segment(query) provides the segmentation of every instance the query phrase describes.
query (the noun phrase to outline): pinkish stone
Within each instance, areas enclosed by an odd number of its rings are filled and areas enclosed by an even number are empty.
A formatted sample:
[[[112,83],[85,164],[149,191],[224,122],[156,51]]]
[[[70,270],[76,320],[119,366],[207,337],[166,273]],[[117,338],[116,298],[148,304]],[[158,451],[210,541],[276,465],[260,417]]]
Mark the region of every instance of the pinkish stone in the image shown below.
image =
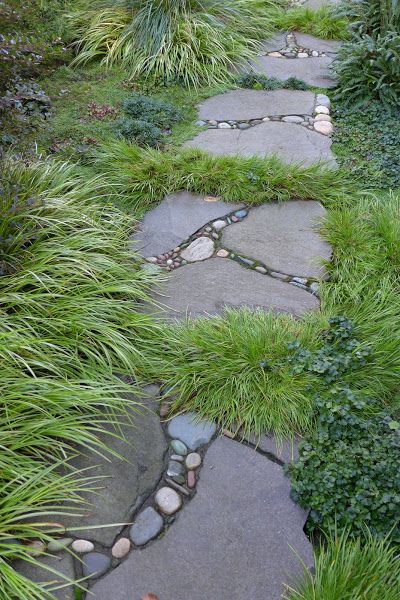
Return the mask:
[[[195,487],[196,483],[196,476],[194,471],[190,470],[187,475],[187,483],[188,487],[192,489]]]
[[[232,216],[231,219],[232,222],[238,222],[239,219],[235,216]]]
[[[122,558],[128,554],[130,550],[131,546],[131,541],[127,538],[120,538],[114,545],[112,549],[112,556],[116,558]]]
[[[224,258],[228,257],[229,253],[228,251],[224,249],[220,249],[219,251],[218,249],[217,256],[220,257]]]

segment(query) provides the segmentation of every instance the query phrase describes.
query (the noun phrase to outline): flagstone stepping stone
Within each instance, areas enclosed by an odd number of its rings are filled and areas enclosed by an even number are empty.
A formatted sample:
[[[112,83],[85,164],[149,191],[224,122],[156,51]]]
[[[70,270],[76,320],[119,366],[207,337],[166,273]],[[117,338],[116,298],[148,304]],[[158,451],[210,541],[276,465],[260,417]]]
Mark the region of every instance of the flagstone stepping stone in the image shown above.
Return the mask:
[[[158,514],[154,508],[148,507],[137,516],[134,523],[130,529],[130,537],[133,543],[138,546],[141,546],[157,536],[163,527],[164,522],[162,517]]]
[[[222,217],[232,211],[242,208],[244,204],[228,204],[219,200],[211,202],[209,198],[182,191],[175,194],[167,195],[158,206],[148,212],[140,225],[140,230],[131,237],[132,247],[145,257],[160,255],[171,250],[209,221]]]
[[[201,132],[192,140],[184,144],[188,147],[198,148],[211,154],[219,156],[223,155],[234,156],[238,155],[247,157],[252,156],[266,156],[276,155],[286,163],[300,163],[306,166],[314,164],[320,161],[325,161],[331,166],[336,165],[335,160],[330,148],[332,143],[330,138],[293,123],[277,122],[270,121],[262,123],[247,130],[231,129],[227,130],[209,129]]]
[[[79,507],[83,517],[63,517],[67,530],[76,527],[88,527],[78,532],[82,538],[111,545],[122,527],[111,526],[91,529],[90,527],[131,522],[132,512],[136,505],[151,493],[157,484],[164,468],[164,454],[167,448],[167,443],[157,415],[144,407],[141,412],[131,411],[133,427],[129,422],[121,426],[121,433],[126,436],[126,440],[104,435],[99,436],[106,446],[122,457],[107,454],[105,458],[87,451],[75,460],[74,464],[80,469],[89,469],[90,476],[101,478],[92,484],[97,493],[84,495],[85,499],[92,505]],[[154,398],[145,398],[136,399],[147,407],[153,407]]]
[[[209,443],[216,430],[216,426],[213,422],[198,418],[195,413],[190,412],[183,415],[178,415],[171,420],[168,425],[168,434],[172,437],[179,439],[188,447],[192,450],[195,450],[202,445]]]
[[[336,83],[335,78],[331,70],[333,60],[333,56],[317,57],[310,57],[306,59],[298,58],[278,58],[262,55],[257,57],[249,63],[251,71],[263,74],[269,77],[274,77],[280,80],[285,80],[292,76],[302,80],[311,86],[323,88],[330,88],[335,87]]]
[[[307,34],[295,31],[293,32],[296,39],[297,45],[301,47],[310,49],[314,49],[327,54],[336,54],[339,50],[341,43],[340,41],[332,40],[326,40]]]
[[[159,310],[158,315],[166,320],[184,319],[188,316],[192,318],[200,316],[222,314],[224,306],[236,307],[245,306],[251,308],[261,308],[278,312],[286,312],[299,316],[310,310],[319,309],[319,302],[317,298],[308,292],[300,288],[240,266],[237,262],[221,258],[212,258],[204,262],[193,263],[170,273],[166,281],[153,292],[153,299],[161,306],[157,309],[146,307],[147,312]]]
[[[288,463],[297,462],[299,454],[298,450],[300,439],[297,435],[293,440],[287,439],[279,440],[272,434],[268,435],[264,434],[259,436],[255,434],[243,434],[243,438],[260,450],[284,463]]]
[[[318,202],[312,201],[295,200],[281,203],[272,203],[253,208],[246,219],[233,227],[229,227],[223,230],[222,245],[234,251],[259,260],[275,271],[306,278],[325,278],[326,272],[320,261],[330,259],[332,251],[330,245],[323,241],[317,231],[318,225],[326,215],[326,209]]]
[[[301,560],[309,568],[313,565],[312,548],[302,529],[308,514],[290,499],[290,481],[284,475],[281,467],[250,448],[226,438],[220,438],[212,444],[207,452],[194,498],[187,504],[177,520],[156,543],[137,553],[131,553],[125,562],[91,588],[95,600],[108,600],[112,598],[140,598],[150,591],[163,600],[202,600],[206,599],[253,600],[281,600],[285,583],[291,583],[304,572]]]
[[[31,580],[42,585],[43,589],[48,590],[56,586],[68,583],[63,577],[57,575],[53,572],[48,571],[46,568],[47,567],[65,576],[69,580],[74,580],[75,578],[73,559],[71,555],[67,553],[63,553],[56,556],[46,556],[40,557],[38,564],[33,564],[20,560],[13,562],[12,566],[19,573]],[[61,589],[52,591],[53,596],[59,600],[75,600],[74,590],[72,585],[68,585]]]
[[[199,106],[199,117],[206,120],[246,120],[262,118],[268,116],[308,114],[312,115],[315,102],[315,94],[307,91],[283,90],[266,91],[262,90],[238,89],[226,93],[217,95],[206,100]]]

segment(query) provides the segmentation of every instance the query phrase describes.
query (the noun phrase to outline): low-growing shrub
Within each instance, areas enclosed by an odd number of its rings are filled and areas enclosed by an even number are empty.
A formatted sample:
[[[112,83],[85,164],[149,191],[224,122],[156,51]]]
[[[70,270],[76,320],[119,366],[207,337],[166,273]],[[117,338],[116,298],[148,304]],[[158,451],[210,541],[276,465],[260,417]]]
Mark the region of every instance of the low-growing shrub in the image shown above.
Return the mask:
[[[324,6],[315,10],[304,7],[295,7],[285,11],[282,11],[276,19],[275,23],[277,27],[286,31],[297,31],[325,39],[343,40],[348,38],[348,30],[349,22],[346,15],[339,14],[335,8],[330,6]]]
[[[400,543],[400,423],[387,414],[367,415],[377,409],[375,402],[352,392],[346,386],[334,386],[329,393],[316,399],[317,426],[315,432],[311,434],[301,443],[299,461],[287,468],[291,478],[292,496],[303,508],[311,508],[308,524],[310,530],[317,528],[328,529],[336,527],[339,532],[348,529],[349,536],[356,538],[364,533],[367,526],[371,533],[381,539],[389,535],[396,541]]]
[[[286,600],[397,600],[400,596],[400,563],[397,549],[386,539],[379,540],[369,533],[353,540],[346,531],[340,534],[334,532],[324,537],[320,546],[316,551],[315,562],[315,574],[313,575],[306,569],[303,581],[296,586],[290,588],[285,596]]]
[[[238,77],[237,82],[240,87],[264,90],[286,89],[301,90],[307,90],[311,88],[307,83],[295,77],[291,77],[285,80],[279,80],[279,79],[254,72],[249,72]]]
[[[161,145],[164,139],[163,132],[157,127],[151,123],[140,119],[125,118],[117,121],[115,128],[116,133],[124,138],[141,146],[157,147]]]
[[[169,103],[165,102],[140,94],[135,93],[128,97],[123,104],[123,110],[130,118],[146,121],[162,129],[168,129],[175,123],[182,119],[182,115],[181,110]]]

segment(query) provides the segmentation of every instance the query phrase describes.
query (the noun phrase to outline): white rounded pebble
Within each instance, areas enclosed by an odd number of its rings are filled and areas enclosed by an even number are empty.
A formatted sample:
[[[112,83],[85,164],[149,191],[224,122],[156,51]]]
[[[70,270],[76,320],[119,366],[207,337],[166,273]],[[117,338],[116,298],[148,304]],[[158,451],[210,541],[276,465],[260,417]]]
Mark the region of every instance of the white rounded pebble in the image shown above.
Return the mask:
[[[182,499],[176,491],[169,487],[163,487],[156,492],[155,498],[155,502],[161,512],[167,515],[172,515],[180,509],[182,505]]]
[[[173,260],[172,259],[168,259],[166,262],[167,265],[171,265],[173,264]]]
[[[312,52],[312,56],[314,57],[318,57],[318,51],[314,50]]]
[[[195,469],[201,465],[201,456],[197,453],[190,453],[186,458],[186,466],[188,470],[190,470]]]
[[[266,122],[270,121],[270,118],[269,117],[265,117],[261,120],[264,122]]]
[[[326,121],[331,122],[332,120],[330,116],[331,115],[321,114],[317,114],[314,120],[315,122],[322,121]]]
[[[112,556],[116,558],[122,558],[128,554],[130,550],[131,546],[131,542],[128,538],[122,537],[124,538],[121,538],[116,542],[112,548]]]
[[[228,251],[224,249],[220,249],[219,251],[218,249],[217,256],[220,257],[225,258],[229,256],[229,252]]]
[[[297,58],[307,58],[308,56],[308,54],[304,52],[300,52],[297,54]]]
[[[333,131],[333,127],[331,123],[327,121],[318,121],[314,123],[314,127],[315,131],[324,135],[330,135]]]
[[[226,129],[231,128],[231,125],[227,124],[229,123],[223,122],[218,124],[218,128],[222,129]]]
[[[78,539],[73,542],[71,547],[74,552],[79,553],[85,553],[90,552],[94,550],[94,544],[91,542],[87,540],[82,539]]]
[[[214,222],[213,221],[213,226],[216,231],[220,231],[222,229],[227,225],[226,221],[222,220],[218,220]]]
[[[325,106],[319,105],[315,108],[314,112],[317,114],[329,114],[329,109]]]

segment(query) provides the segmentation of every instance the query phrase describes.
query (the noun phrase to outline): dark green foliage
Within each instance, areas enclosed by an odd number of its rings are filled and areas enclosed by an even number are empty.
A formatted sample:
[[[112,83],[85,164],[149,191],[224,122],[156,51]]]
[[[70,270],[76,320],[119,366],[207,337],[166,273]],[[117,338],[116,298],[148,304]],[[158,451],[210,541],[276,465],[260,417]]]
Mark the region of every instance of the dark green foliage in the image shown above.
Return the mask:
[[[269,90],[282,89],[305,90],[311,89],[309,85],[303,81],[295,77],[291,77],[285,80],[280,80],[276,78],[253,72],[249,72],[238,77],[237,82],[240,87],[247,88]]]
[[[165,102],[143,95],[135,93],[128,97],[123,104],[123,110],[130,118],[146,121],[162,129],[168,129],[175,123],[182,119],[182,114],[180,110],[169,103]]]
[[[301,444],[299,462],[287,469],[291,477],[293,498],[303,507],[310,507],[309,529],[319,528],[328,529],[336,527],[340,531],[348,528],[351,536],[358,537],[368,527],[372,534],[382,538],[390,534],[395,542],[400,542],[400,423],[394,420],[387,414],[366,415],[377,410],[376,403],[359,395],[353,394],[348,387],[337,385],[324,397],[317,397],[315,404],[317,419],[317,429]]]
[[[334,118],[335,122],[334,141],[333,149],[341,166],[347,169],[370,188],[400,188],[400,109],[389,113],[377,103],[371,103],[361,111],[355,111],[338,103],[335,108]]]
[[[296,375],[305,371],[314,374],[321,376],[326,383],[330,384],[339,379],[343,374],[348,373],[366,364],[366,359],[370,353],[368,347],[362,347],[360,343],[354,336],[354,326],[351,320],[341,317],[334,317],[328,320],[330,327],[325,334],[325,344],[319,349],[313,352],[301,347],[298,341],[294,342],[289,345],[289,350],[295,350],[294,355],[289,358],[289,363],[292,364],[292,372]]]
[[[163,133],[159,128],[148,122],[140,119],[125,118],[118,121],[115,128],[118,135],[119,135],[130,141],[134,142],[140,146],[144,146],[157,147],[161,145],[163,141]]]

